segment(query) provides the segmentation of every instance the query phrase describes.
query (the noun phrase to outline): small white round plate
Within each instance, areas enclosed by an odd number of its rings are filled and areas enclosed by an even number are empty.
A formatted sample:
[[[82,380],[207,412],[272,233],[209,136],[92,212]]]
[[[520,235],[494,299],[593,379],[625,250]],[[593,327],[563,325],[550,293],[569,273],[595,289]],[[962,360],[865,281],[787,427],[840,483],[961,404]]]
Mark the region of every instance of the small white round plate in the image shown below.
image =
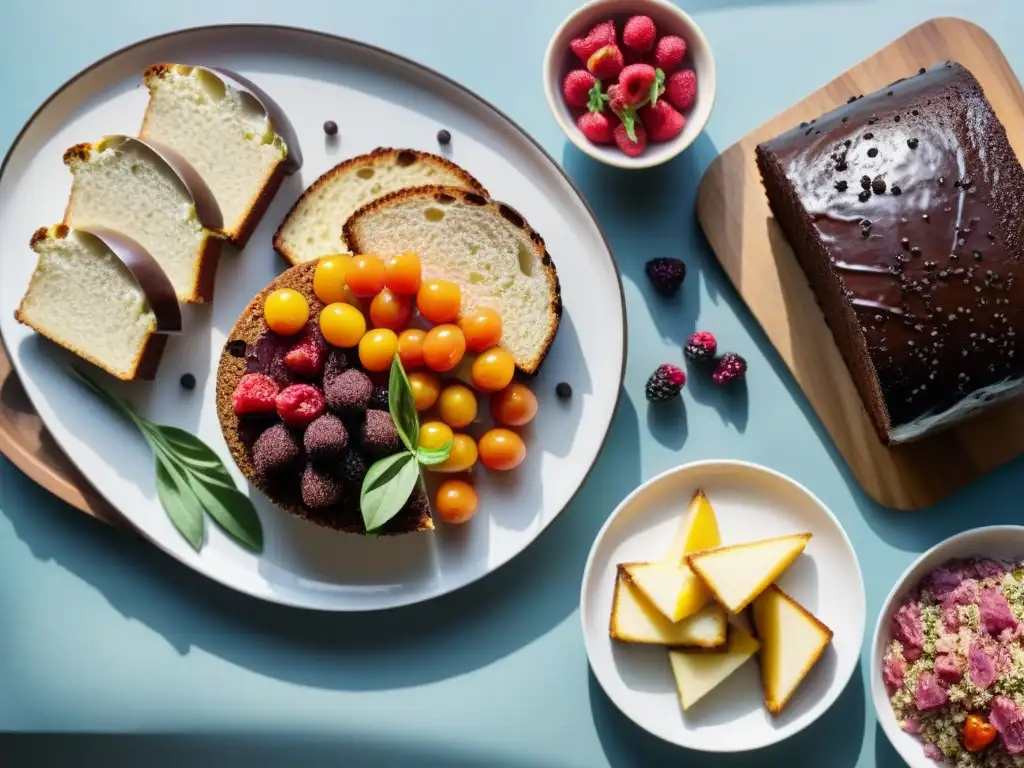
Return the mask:
[[[594,215],[562,170],[533,140],[499,111],[452,80],[389,52],[324,33],[276,26],[228,25],[180,31],[144,41],[112,54],[75,77],[40,108],[19,135],[0,172],[0,331],[10,358],[32,402],[58,444],[100,493],[150,540],[192,568],[232,588],[271,601],[321,610],[358,611],[396,607],[449,593],[493,571],[527,547],[567,505],[590,470],[605,440],[620,392],[625,354],[625,311],[619,274]],[[295,126],[305,162],[299,174],[286,178],[244,251],[221,256],[213,306],[183,307],[184,333],[170,339],[155,382],[121,385],[95,371],[105,385],[132,400],[148,419],[192,431],[218,452],[242,484],[220,432],[214,398],[216,364],[227,335],[249,300],[286,267],[271,245],[273,233],[303,190],[334,164],[381,146],[418,149],[445,155],[474,175],[498,199],[517,209],[543,237],[559,272],[564,312],[559,332],[533,388],[540,402],[538,418],[524,432],[529,454],[522,467],[504,477],[480,473],[481,510],[471,523],[456,530],[439,524],[436,533],[374,540],[329,531],[286,515],[249,487],[265,531],[265,551],[258,557],[236,545],[210,523],[203,551],[195,553],[171,525],[156,498],[153,460],[140,435],[69,377],[68,366],[77,361],[16,322],[13,316],[37,260],[28,245],[34,229],[61,221],[72,179],[61,158],[66,148],[113,133],[135,134],[139,130],[148,95],[141,79],[144,68],[158,61],[227,67],[253,80],[279,103]],[[561,402],[554,393],[560,380],[572,384],[573,398]],[[199,386],[187,393],[177,382],[186,371],[195,375]],[[324,121],[338,122],[338,139],[325,140]],[[451,144],[440,147],[436,137],[441,127],[452,132]]]
[[[918,558],[901,576],[887,597],[877,619],[871,645],[870,683],[872,700],[878,721],[893,747],[910,768],[934,768],[938,764],[924,755],[922,740],[901,730],[892,709],[882,676],[882,660],[891,639],[891,617],[905,597],[933,570],[950,560],[959,559],[982,558],[1017,560],[1024,559],[1024,526],[1001,525],[978,528],[957,534],[937,544]]]
[[[806,488],[771,469],[738,461],[714,460],[691,463],[665,472],[642,485],[620,504],[597,536],[586,565],[581,592],[581,621],[591,669],[607,695],[626,716],[654,735],[685,748],[709,752],[736,752],[761,748],[786,739],[812,723],[832,705],[851,678],[858,661],[865,628],[865,595],[862,575],[850,541],[835,516]],[[834,639],[778,718],[765,710],[757,660],[752,659],[684,714],[681,709],[667,655],[664,647],[623,644],[609,638],[609,622],[617,563],[660,559],[693,494],[698,488],[703,489],[717,515],[723,546],[807,531],[814,534],[802,556],[777,580],[780,587],[834,631]]]

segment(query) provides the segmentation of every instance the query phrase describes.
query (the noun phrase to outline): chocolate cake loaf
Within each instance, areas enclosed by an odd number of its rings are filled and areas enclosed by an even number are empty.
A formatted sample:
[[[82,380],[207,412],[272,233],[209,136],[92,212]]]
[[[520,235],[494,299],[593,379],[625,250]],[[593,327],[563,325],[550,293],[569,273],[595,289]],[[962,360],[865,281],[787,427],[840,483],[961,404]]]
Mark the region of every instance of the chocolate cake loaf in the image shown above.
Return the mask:
[[[1024,392],[1024,359],[1016,355],[1016,336],[1024,331],[1024,282],[1017,279],[1024,247],[1024,173],[1004,130],[972,73],[950,61],[897,82],[869,96],[851,98],[846,105],[757,147],[757,160],[772,211],[792,245],[883,443],[904,443],[938,431],[998,401]]]

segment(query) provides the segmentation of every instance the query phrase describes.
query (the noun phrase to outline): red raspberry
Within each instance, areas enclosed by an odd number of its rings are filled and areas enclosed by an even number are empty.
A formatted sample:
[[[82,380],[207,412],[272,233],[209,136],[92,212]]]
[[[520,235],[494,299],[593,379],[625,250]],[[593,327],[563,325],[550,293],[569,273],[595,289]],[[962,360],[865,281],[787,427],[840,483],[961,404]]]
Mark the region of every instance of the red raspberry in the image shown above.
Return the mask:
[[[627,106],[626,98],[622,88],[617,83],[608,87],[609,107],[616,115],[621,115]]]
[[[619,148],[629,157],[636,157],[642,154],[646,148],[647,144],[647,135],[643,125],[637,122],[634,126],[636,141],[630,138],[624,124],[619,124],[614,130],[614,139]]]
[[[284,363],[292,372],[300,376],[311,378],[318,378],[323,371],[327,352],[325,343],[319,338],[306,332],[299,340],[284,356]]]
[[[586,107],[589,102],[591,90],[596,82],[596,78],[586,70],[578,69],[568,73],[563,82],[563,96],[567,105],[571,107]]]
[[[662,70],[667,74],[675,70],[681,63],[687,51],[687,44],[683,38],[676,36],[664,36],[657,41],[654,51],[654,65]]]
[[[625,102],[630,105],[635,105],[647,97],[656,77],[655,69],[647,64],[640,63],[627,66],[623,68],[619,76],[618,88],[622,95]]]
[[[276,396],[276,407],[279,415],[286,425],[295,428],[304,428],[324,413],[325,407],[325,399],[320,390],[310,384],[294,384],[287,387]]]
[[[613,125],[607,114],[603,113],[586,112],[577,119],[577,125],[588,140],[595,144],[610,144],[614,142]]]
[[[654,46],[657,34],[654,21],[649,16],[635,16],[628,19],[623,29],[623,44],[629,48],[640,53],[646,53]]]
[[[599,49],[607,45],[612,45],[616,43],[616,29],[613,21],[607,21],[598,24],[588,31],[586,37],[574,39],[570,43],[570,48],[582,62],[586,63],[591,56]]]
[[[673,73],[667,78],[666,85],[665,97],[673,106],[682,111],[690,109],[695,102],[697,95],[697,77],[694,70],[687,69]]]
[[[659,100],[655,105],[648,104],[640,108],[639,113],[645,127],[650,141],[659,142],[669,141],[675,138],[684,130],[686,119],[665,100]]]
[[[712,374],[712,381],[717,385],[723,386],[744,379],[747,368],[747,364],[744,358],[734,353],[727,353],[719,359],[715,370]]]
[[[622,70],[625,65],[623,54],[616,44],[612,44],[601,47],[587,59],[587,68],[597,79],[607,80],[616,78]]]
[[[259,373],[248,373],[241,377],[232,396],[232,404],[235,413],[240,416],[270,413],[274,412],[276,406],[275,399],[279,391],[279,385],[267,375]]]

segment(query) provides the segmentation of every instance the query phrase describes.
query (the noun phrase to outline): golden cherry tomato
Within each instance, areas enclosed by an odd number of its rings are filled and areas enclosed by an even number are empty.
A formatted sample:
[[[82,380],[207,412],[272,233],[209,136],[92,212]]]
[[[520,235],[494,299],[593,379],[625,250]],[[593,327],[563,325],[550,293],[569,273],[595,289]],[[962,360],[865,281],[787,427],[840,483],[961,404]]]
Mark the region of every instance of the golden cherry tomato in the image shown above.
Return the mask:
[[[990,745],[997,735],[997,731],[993,725],[977,714],[969,714],[965,720],[962,731],[964,746],[969,752],[978,752]]]
[[[476,397],[470,388],[462,384],[452,384],[445,387],[441,392],[438,403],[438,409],[441,419],[453,428],[462,428],[467,426],[476,419],[478,408]]]
[[[461,331],[456,325],[444,324],[433,327],[427,334],[423,343],[423,356],[426,366],[432,370],[440,372],[445,372],[451,370],[461,361],[465,351],[465,339]]]
[[[519,383],[512,383],[508,387],[493,395],[490,400],[492,418],[498,423],[508,426],[520,427],[525,425],[533,419],[538,409],[538,402],[535,395],[526,385]]]
[[[320,258],[314,271],[313,286],[314,292],[318,299],[325,304],[347,301],[346,284],[346,274],[352,262],[352,256],[344,253]]]
[[[409,381],[417,411],[423,411],[432,407],[437,400],[440,392],[440,381],[434,374],[426,372],[414,372],[407,375]]]
[[[404,327],[411,317],[413,308],[412,300],[407,296],[400,295],[385,288],[372,299],[369,310],[370,320],[374,327],[391,329],[397,331]]]
[[[401,332],[398,337],[398,353],[404,368],[408,371],[420,367],[424,364],[423,347],[427,332],[421,329],[408,329]]]
[[[425,282],[421,285],[417,294],[417,307],[424,318],[435,323],[445,323],[453,320],[458,316],[461,305],[461,288],[453,282],[442,280],[431,280]]]
[[[353,257],[352,261],[346,274],[346,284],[355,296],[362,298],[374,296],[384,288],[385,264],[377,255],[358,255]]]
[[[504,471],[514,469],[524,460],[526,453],[526,447],[519,435],[507,429],[501,428],[495,428],[485,433],[481,438],[478,445],[480,460],[488,469]]]
[[[501,317],[494,309],[487,307],[482,307],[467,315],[460,318],[459,324],[466,338],[467,348],[472,351],[479,352],[498,345],[501,339],[503,330]]]
[[[442,422],[438,421],[428,421],[421,425],[418,437],[417,446],[429,450],[435,450],[439,449],[446,443],[453,440],[453,433],[450,427]]]
[[[471,375],[474,386],[483,391],[492,392],[501,390],[508,386],[512,380],[515,370],[515,364],[511,354],[506,350],[500,347],[495,347],[486,351],[477,357],[472,366]]]
[[[396,293],[407,295],[415,295],[421,286],[421,264],[418,255],[412,251],[392,256],[386,264],[385,279],[385,286]]]
[[[465,434],[457,433],[453,435],[451,452],[447,461],[428,467],[433,471],[447,473],[464,472],[470,469],[476,462],[478,458],[478,448],[473,438]]]
[[[319,321],[322,335],[328,343],[338,347],[354,347],[358,345],[366,331],[366,324],[365,319],[360,311],[352,305],[338,302],[326,306],[321,312]]]
[[[397,352],[398,344],[397,336],[392,330],[384,328],[372,329],[363,335],[359,343],[359,359],[365,369],[372,372],[381,372],[389,369]]]
[[[438,514],[445,523],[452,524],[462,524],[469,521],[475,514],[478,506],[478,497],[474,488],[468,483],[462,480],[448,480],[439,487],[435,500],[435,508]]]
[[[268,295],[264,303],[264,317],[270,329],[276,333],[284,335],[294,335],[303,329],[307,324],[310,311],[308,301],[300,292],[292,289],[285,288],[276,290]]]

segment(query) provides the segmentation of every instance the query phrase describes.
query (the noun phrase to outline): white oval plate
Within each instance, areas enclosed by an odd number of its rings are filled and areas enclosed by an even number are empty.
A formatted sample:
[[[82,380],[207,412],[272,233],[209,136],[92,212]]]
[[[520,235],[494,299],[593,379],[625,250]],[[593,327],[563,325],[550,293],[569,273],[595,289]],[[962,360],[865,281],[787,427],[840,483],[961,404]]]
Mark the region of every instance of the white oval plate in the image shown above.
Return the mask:
[[[935,768],[936,763],[924,755],[922,740],[901,730],[892,709],[882,676],[882,659],[891,637],[890,619],[904,597],[930,572],[949,560],[976,557],[999,559],[1024,559],[1024,526],[1003,525],[978,528],[959,533],[937,544],[918,558],[901,576],[887,597],[876,622],[871,648],[870,682],[872,699],[878,721],[893,747],[910,768]]]
[[[96,488],[148,538],[190,567],[230,587],[267,600],[315,609],[350,611],[380,609],[417,602],[456,590],[501,566],[531,543],[570,501],[591,468],[606,437],[620,391],[625,353],[625,315],[620,279],[607,244],[589,208],[555,162],[517,126],[472,93],[440,75],[387,52],[327,34],[280,27],[233,25],[176,32],[131,46],[94,65],[62,88],[32,118],[7,156],[0,179],[0,327],[9,355],[34,405],[59,445]],[[290,517],[249,488],[265,528],[266,548],[260,557],[242,550],[209,523],[206,547],[197,555],[173,528],[155,498],[153,462],[141,438],[67,376],[72,358],[14,321],[14,312],[36,261],[28,243],[34,228],[61,221],[71,179],[61,160],[65,148],[110,133],[136,133],[148,98],[140,78],[146,65],[163,61],[206,64],[231,68],[255,81],[282,105],[296,127],[304,157],[301,173],[286,179],[244,252],[222,255],[213,307],[185,307],[185,333],[170,340],[156,383],[118,386],[107,376],[102,381],[132,399],[149,419],[190,430],[214,447],[242,483],[221,436],[214,403],[216,361],[227,334],[250,299],[286,266],[270,245],[275,229],[304,188],[335,163],[380,146],[410,147],[445,154],[476,176],[498,198],[518,209],[545,238],[561,279],[564,313],[560,331],[534,387],[541,413],[526,434],[529,451],[525,464],[505,478],[482,477],[480,514],[464,529],[376,540],[330,532]],[[554,385],[564,379],[575,392],[568,404],[556,399]],[[339,141],[326,142],[322,127],[328,118],[339,123]],[[197,375],[197,390],[185,393],[177,382],[185,371]],[[452,143],[441,152],[435,137],[441,127],[453,133]]]
[[[712,460],[692,463],[668,471],[643,484],[619,505],[597,536],[586,565],[581,592],[581,617],[586,649],[593,672],[608,696],[624,714],[653,735],[683,747],[710,752],[736,752],[760,748],[786,739],[812,723],[831,706],[850,680],[858,660],[865,627],[865,595],[862,575],[851,544],[835,516],[806,488],[773,470],[745,462]],[[622,644],[610,639],[608,627],[617,563],[660,559],[695,489],[703,488],[717,516],[724,545],[807,531],[814,534],[804,553],[778,581],[778,585],[834,631],[833,641],[780,716],[774,719],[765,709],[757,660],[751,660],[684,715],[680,707],[665,648]]]

